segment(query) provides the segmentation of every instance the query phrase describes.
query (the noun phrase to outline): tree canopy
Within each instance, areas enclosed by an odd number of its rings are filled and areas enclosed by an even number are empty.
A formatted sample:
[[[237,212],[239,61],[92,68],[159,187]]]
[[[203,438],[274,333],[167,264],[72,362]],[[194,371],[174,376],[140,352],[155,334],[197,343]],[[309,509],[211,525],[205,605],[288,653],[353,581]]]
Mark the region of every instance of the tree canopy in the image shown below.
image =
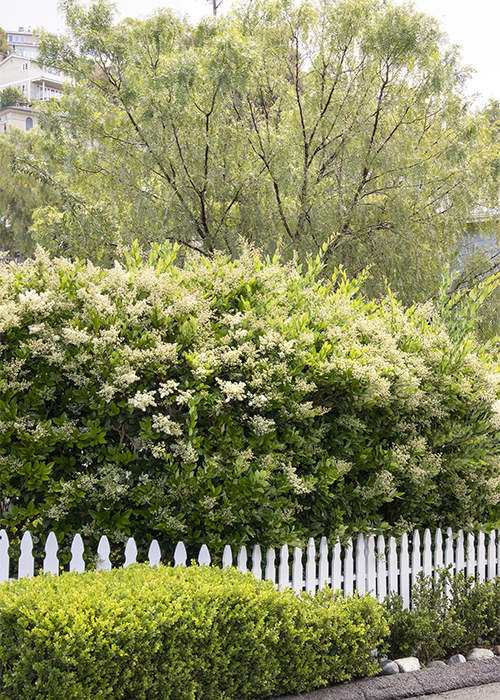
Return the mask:
[[[113,259],[117,243],[139,239],[142,244],[170,240],[209,256],[219,249],[237,256],[245,240],[272,254],[278,245],[284,258],[305,257],[328,241],[327,265],[343,263],[352,274],[371,264],[371,294],[380,294],[386,277],[405,301],[436,293],[441,265],[460,256],[464,224],[473,206],[496,199],[496,172],[484,164],[492,162],[489,119],[470,110],[463,89],[468,73],[434,20],[408,5],[374,0],[259,0],[234,6],[224,17],[204,19],[194,28],[166,9],[143,21],[127,19],[115,25],[111,4],[100,0],[86,9],[75,0],[63,2],[70,34],[66,39],[44,35],[40,48],[43,61],[70,75],[73,81],[62,100],[43,106],[41,122],[49,155],[45,168],[67,193],[66,208],[42,209],[35,218],[35,235],[46,247],[107,262]]]
[[[25,104],[27,102],[27,98],[23,94],[21,90],[15,87],[9,86],[0,91],[0,108],[11,106],[17,103]]]

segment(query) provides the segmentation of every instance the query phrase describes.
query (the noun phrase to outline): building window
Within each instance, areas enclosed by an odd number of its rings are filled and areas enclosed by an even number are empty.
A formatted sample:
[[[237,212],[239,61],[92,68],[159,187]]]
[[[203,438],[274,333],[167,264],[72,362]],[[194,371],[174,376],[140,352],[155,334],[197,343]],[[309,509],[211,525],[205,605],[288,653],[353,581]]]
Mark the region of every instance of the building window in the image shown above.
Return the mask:
[[[26,120],[26,131],[27,131],[33,128],[33,121],[32,117],[27,117]]]
[[[20,42],[23,43],[25,42],[25,37],[23,36],[20,37]]]
[[[28,63],[23,63],[22,65],[22,69],[23,71],[28,70]]]
[[[22,85],[22,92],[25,93],[27,92],[27,85]]]
[[[19,42],[19,36],[15,35],[13,38],[14,42]]]
[[[8,35],[8,42],[13,42],[13,35]]]

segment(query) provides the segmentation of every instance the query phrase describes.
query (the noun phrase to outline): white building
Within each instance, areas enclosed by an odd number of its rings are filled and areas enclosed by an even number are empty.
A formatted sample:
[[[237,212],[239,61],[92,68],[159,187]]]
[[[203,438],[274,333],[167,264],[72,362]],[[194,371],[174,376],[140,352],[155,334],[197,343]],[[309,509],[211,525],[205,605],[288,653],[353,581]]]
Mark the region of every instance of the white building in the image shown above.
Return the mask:
[[[23,27],[19,27],[18,31],[6,31],[6,38],[10,51],[24,57],[36,59],[38,55],[38,38],[28,29],[26,32]]]
[[[38,125],[37,113],[28,105],[19,105],[10,106],[0,109],[0,133],[9,131],[10,129],[15,128],[25,131],[29,131],[30,130]]]
[[[54,69],[39,65],[36,60],[23,56],[18,52],[7,55],[0,63],[0,90],[9,87],[14,87],[19,89],[30,103],[36,100],[44,101],[54,97],[58,98],[62,95],[63,76]]]

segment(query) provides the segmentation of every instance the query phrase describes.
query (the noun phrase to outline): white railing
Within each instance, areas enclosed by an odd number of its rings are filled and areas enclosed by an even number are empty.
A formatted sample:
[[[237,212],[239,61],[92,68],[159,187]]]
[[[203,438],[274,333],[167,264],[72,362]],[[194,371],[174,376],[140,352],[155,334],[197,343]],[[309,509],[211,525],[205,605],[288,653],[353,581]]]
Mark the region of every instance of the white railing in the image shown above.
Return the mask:
[[[432,539],[429,529],[424,531],[423,539],[418,531],[413,532],[410,539],[405,533],[398,546],[395,537],[358,536],[356,541],[348,540],[345,546],[337,543],[329,547],[326,538],[322,538],[317,553],[314,539],[310,539],[305,552],[296,546],[291,552],[286,544],[277,550],[269,548],[264,556],[260,545],[254,545],[250,556],[245,546],[239,549],[236,559],[236,567],[243,572],[250,571],[256,578],[272,581],[277,588],[314,593],[319,588],[330,587],[350,595],[356,590],[361,594],[368,592],[382,602],[387,594],[398,593],[402,595],[405,607],[409,607],[411,588],[420,572],[427,576],[436,574],[439,569],[448,566],[453,574],[461,571],[482,581],[500,576],[500,531],[464,535],[462,530],[455,536],[449,528],[444,539],[442,531],[438,529]],[[34,573],[33,541],[30,533],[25,531],[21,543],[16,578],[32,577]],[[58,544],[54,533],[50,533],[44,547],[43,572],[59,575],[61,568],[58,558]],[[80,573],[85,570],[84,545],[81,536],[76,534],[72,543],[69,570]],[[0,582],[10,579],[9,539],[3,529],[0,533]],[[97,549],[97,569],[112,570],[108,537],[102,536]],[[130,538],[125,546],[123,567],[136,563],[138,551],[134,539]],[[148,549],[149,566],[158,566],[161,560],[161,550],[155,539]],[[181,541],[175,548],[174,566],[187,565],[187,551]],[[197,560],[199,565],[211,565],[211,558],[207,545],[202,545]],[[234,565],[232,548],[226,545],[222,558],[222,567]]]

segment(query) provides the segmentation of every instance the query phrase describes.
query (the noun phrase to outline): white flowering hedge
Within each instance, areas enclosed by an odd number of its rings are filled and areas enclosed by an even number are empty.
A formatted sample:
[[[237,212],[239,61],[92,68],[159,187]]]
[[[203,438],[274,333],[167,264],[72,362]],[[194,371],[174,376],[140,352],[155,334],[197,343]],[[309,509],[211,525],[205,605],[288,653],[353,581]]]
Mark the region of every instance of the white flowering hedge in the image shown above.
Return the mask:
[[[35,261],[0,267],[0,443],[1,525],[13,536],[28,528],[41,536],[53,529],[60,539],[80,531],[91,545],[103,532],[120,543],[132,533],[140,545],[157,537],[167,553],[179,539],[190,545],[207,542],[215,551],[224,543],[258,542],[271,545],[369,528],[401,530],[416,526],[466,526],[500,519],[498,372],[485,359],[451,338],[429,305],[404,310],[391,296],[377,303],[363,301],[361,279],[349,280],[340,269],[331,279],[320,281],[321,265],[312,262],[307,271],[262,260],[252,252],[232,263],[223,258],[188,262],[182,269],[174,264],[175,251],[164,246],[155,250],[144,265],[136,249],[109,270],[61,259],[51,260],[40,250]]]

